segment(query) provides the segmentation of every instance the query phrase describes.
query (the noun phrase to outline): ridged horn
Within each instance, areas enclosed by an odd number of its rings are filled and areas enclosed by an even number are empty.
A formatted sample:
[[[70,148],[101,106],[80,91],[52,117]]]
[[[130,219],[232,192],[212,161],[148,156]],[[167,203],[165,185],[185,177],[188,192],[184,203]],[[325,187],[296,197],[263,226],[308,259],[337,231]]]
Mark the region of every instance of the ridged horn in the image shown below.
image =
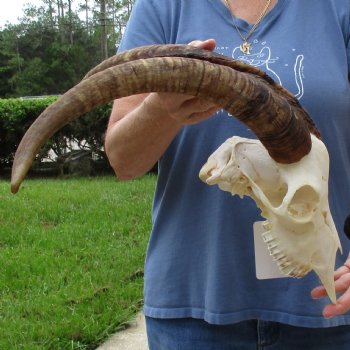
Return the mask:
[[[292,163],[299,160],[311,150],[310,131],[319,137],[315,124],[293,96],[277,84],[263,72],[246,64],[203,50],[186,45],[158,45],[131,50],[117,55],[91,70],[82,81],[63,95],[40,115],[24,135],[16,152],[12,168],[11,189],[13,193],[17,192],[39,150],[52,135],[70,121],[100,105],[121,97],[150,92],[173,92],[202,97],[221,106],[248,126],[256,135],[264,145],[273,159],[281,163]]]

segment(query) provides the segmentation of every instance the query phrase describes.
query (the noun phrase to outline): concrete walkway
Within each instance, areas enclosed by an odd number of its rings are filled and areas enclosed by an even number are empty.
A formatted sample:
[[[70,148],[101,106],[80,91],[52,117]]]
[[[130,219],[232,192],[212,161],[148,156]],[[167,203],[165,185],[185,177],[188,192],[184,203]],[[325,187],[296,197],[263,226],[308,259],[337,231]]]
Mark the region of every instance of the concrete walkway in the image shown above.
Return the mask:
[[[113,336],[106,342],[100,346],[95,350],[148,350],[146,333],[145,326],[145,320],[143,314],[139,313],[134,321],[130,325],[126,330],[119,332]]]

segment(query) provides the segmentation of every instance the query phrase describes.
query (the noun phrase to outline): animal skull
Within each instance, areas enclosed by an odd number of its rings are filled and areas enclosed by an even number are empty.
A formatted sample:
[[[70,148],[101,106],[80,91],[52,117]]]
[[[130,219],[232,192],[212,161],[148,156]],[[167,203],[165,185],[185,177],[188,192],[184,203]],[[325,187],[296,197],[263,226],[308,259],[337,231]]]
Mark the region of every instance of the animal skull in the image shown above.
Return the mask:
[[[202,180],[210,185],[217,184],[220,189],[241,196],[250,196],[261,210],[261,214],[266,220],[264,224],[266,231],[263,236],[271,256],[277,263],[282,273],[292,277],[300,278],[306,275],[309,271],[314,270],[319,277],[333,303],[336,301],[333,273],[334,269],[336,252],[341,246],[329,207],[328,198],[328,181],[329,159],[326,147],[318,138],[312,136],[312,150],[298,162],[290,164],[281,164],[274,161],[270,156],[259,140],[248,139],[234,136],[223,143],[209,158],[207,162],[202,168],[199,175]]]

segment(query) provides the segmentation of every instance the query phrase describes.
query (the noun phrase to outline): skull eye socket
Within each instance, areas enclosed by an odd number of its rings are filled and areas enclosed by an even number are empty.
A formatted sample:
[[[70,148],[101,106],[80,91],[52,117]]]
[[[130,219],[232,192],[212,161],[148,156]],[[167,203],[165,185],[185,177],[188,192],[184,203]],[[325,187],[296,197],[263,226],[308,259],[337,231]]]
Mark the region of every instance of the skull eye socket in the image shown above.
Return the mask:
[[[277,208],[281,206],[286,195],[288,191],[288,185],[285,183],[281,183],[278,188],[277,191],[275,187],[268,189],[267,189],[263,192],[269,201],[272,207]]]
[[[298,221],[304,222],[311,219],[315,212],[317,208],[317,204],[319,201],[319,194],[309,185],[305,185],[297,190],[294,195],[288,206],[288,215],[294,219]]]

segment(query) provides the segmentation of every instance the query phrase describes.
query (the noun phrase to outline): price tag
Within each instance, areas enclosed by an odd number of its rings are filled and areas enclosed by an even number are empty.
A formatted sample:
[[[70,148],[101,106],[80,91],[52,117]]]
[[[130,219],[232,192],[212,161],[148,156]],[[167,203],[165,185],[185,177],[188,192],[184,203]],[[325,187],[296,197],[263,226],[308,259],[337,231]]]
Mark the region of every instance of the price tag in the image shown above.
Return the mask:
[[[281,273],[277,264],[270,255],[266,244],[263,240],[262,235],[266,230],[263,226],[263,221],[259,221],[254,223],[253,227],[254,233],[255,258],[256,272],[256,277],[261,280],[266,279],[283,278],[287,278],[287,276]]]

